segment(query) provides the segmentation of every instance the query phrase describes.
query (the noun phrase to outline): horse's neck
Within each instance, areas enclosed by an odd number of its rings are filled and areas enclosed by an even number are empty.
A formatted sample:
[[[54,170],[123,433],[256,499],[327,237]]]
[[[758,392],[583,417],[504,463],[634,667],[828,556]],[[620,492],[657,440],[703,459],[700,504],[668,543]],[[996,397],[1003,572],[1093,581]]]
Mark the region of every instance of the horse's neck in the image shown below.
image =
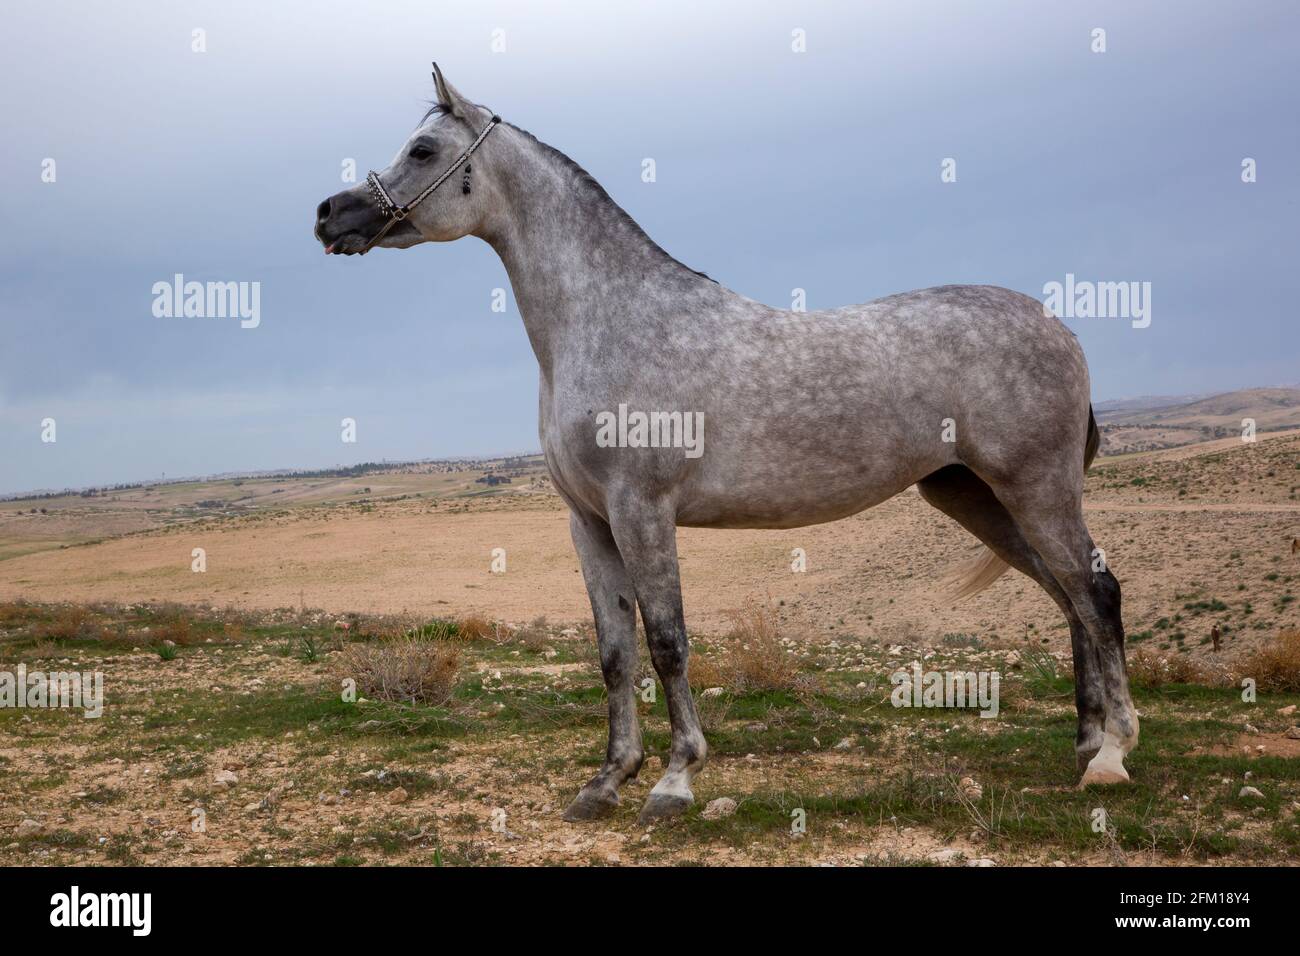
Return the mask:
[[[555,359],[575,337],[588,337],[610,324],[635,323],[643,334],[647,326],[670,323],[680,314],[684,293],[707,286],[721,294],[720,287],[669,257],[579,169],[518,131],[510,129],[519,160],[500,177],[506,215],[481,237],[491,244],[505,264],[525,326],[544,377],[549,378]]]

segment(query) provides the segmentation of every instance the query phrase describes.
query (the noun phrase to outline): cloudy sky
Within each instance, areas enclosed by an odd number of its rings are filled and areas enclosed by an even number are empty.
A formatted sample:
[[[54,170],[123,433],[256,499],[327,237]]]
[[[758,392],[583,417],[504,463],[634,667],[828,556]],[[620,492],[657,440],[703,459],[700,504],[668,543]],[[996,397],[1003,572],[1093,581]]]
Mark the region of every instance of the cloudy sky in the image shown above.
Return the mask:
[[[1199,392],[1300,380],[1300,332],[1288,287],[1296,268],[1300,5],[1290,2],[1029,2],[716,3],[150,2],[46,3],[10,7],[0,39],[3,251],[0,265],[0,493],[239,470],[536,450],[536,366],[512,300],[506,315],[490,311],[492,289],[509,285],[493,251],[476,240],[328,259],[310,234],[316,203],[339,188],[343,160],[382,169],[433,95],[428,62],[436,58],[454,85],[582,163],[669,253],[748,296],[785,308],[799,287],[814,310],[943,283],[992,283],[1042,297],[1045,283],[1065,278],[1151,282],[1151,325],[1137,330],[1125,319],[1071,319],[1092,365],[1094,399]],[[178,272],[188,279],[261,282],[261,323],[155,317],[151,287]],[[358,420],[358,443],[340,443],[340,418]],[[957,182],[940,182],[940,163],[957,159]],[[40,441],[44,418],[57,421],[57,443]],[[657,182],[640,181],[643,158],[656,160]],[[1256,159],[1258,182],[1240,180],[1245,157]],[[1096,27],[1106,29],[1106,53],[1091,52]],[[806,53],[791,50],[793,30],[806,32]],[[193,52],[193,30],[205,30],[206,52]]]

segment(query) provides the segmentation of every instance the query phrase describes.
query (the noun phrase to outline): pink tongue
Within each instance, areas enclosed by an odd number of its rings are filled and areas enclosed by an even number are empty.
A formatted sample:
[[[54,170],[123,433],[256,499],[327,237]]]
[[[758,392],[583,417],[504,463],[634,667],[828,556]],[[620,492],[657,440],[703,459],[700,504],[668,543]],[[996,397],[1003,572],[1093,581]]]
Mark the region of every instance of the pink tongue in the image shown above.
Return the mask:
[[[332,254],[334,246],[331,244],[325,248],[325,254]]]

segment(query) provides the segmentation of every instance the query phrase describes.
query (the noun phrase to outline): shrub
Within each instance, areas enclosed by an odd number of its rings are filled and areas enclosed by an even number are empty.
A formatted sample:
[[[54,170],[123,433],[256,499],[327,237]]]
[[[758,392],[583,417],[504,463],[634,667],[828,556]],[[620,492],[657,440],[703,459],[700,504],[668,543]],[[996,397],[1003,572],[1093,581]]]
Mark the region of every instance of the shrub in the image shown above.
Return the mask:
[[[1178,653],[1168,656],[1157,655],[1145,648],[1141,648],[1127,656],[1127,666],[1130,683],[1137,687],[1153,689],[1169,684],[1199,684],[1214,686],[1222,682],[1219,677],[1189,655]]]
[[[178,645],[188,645],[196,640],[190,619],[179,612],[174,612],[166,618],[150,627],[151,637],[160,642],[169,640]]]
[[[38,625],[35,629],[35,635],[39,640],[60,641],[70,641],[94,636],[95,628],[85,607],[74,606],[60,609],[51,621]]]
[[[410,628],[404,632],[404,636],[412,640],[435,641],[447,641],[459,639],[461,635],[456,621],[436,618],[422,625]]]
[[[546,617],[540,615],[528,624],[521,627],[512,635],[512,639],[531,653],[540,653],[547,647],[550,636],[548,623]]]
[[[767,606],[752,603],[731,614],[732,626],[726,635],[724,650],[715,658],[696,658],[689,666],[690,683],[697,688],[720,686],[737,693],[756,691],[801,691],[810,689],[809,679],[799,673],[795,661],[782,644],[779,623],[773,610]]]
[[[460,619],[457,626],[459,634],[462,638],[469,641],[491,639],[495,637],[495,628],[491,622],[479,615],[470,615]]]
[[[365,643],[349,643],[342,648],[338,665],[341,675],[354,679],[361,694],[372,699],[415,704],[444,705],[452,696],[460,660],[459,648],[443,641],[431,640],[412,634],[402,636]]]
[[[1247,660],[1243,670],[1243,676],[1254,678],[1260,690],[1268,692],[1300,692],[1300,630],[1293,629],[1281,632],[1270,642],[1257,649]]]

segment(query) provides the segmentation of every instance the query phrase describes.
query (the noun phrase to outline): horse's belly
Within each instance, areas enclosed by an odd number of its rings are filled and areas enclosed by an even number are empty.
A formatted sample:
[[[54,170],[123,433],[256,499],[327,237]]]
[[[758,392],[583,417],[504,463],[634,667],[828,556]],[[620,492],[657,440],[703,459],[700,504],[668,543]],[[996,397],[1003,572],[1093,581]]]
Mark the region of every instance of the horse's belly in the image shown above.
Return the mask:
[[[832,521],[850,516],[895,496],[924,476],[897,473],[884,480],[878,478],[868,481],[832,481],[811,471],[801,477],[779,482],[750,482],[741,480],[723,484],[702,483],[687,490],[678,500],[677,525],[689,527],[722,528],[793,528]]]

